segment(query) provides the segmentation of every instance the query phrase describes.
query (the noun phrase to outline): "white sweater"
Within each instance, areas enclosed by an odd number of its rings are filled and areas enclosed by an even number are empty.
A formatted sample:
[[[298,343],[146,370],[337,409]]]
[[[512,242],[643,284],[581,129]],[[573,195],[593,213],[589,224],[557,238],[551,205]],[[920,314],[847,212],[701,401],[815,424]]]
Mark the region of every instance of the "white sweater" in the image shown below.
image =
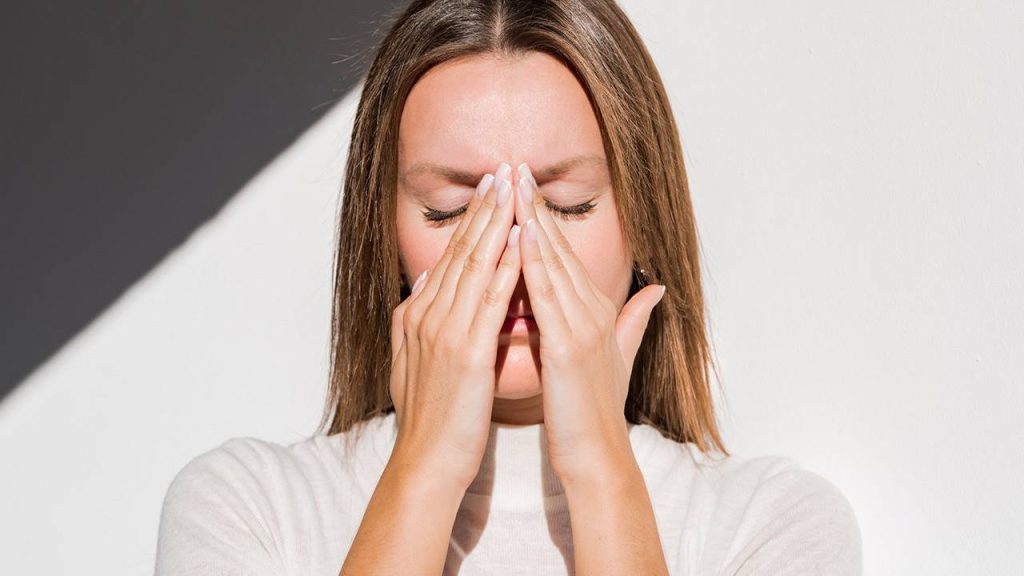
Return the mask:
[[[251,438],[233,438],[191,460],[172,480],[164,500],[158,535],[156,575],[337,575],[393,447],[396,433],[394,413],[369,420],[352,458],[344,458],[341,441],[346,434],[320,435],[286,446]],[[784,457],[710,459],[690,443],[682,444],[663,437],[653,426],[629,424],[630,441],[650,495],[667,564],[671,575],[845,576],[861,574],[861,537],[856,517],[843,493],[829,481]],[[548,463],[543,425],[511,426],[492,422],[488,447],[478,475],[462,501],[451,536],[444,574],[485,575],[573,574],[572,535],[564,489]]]

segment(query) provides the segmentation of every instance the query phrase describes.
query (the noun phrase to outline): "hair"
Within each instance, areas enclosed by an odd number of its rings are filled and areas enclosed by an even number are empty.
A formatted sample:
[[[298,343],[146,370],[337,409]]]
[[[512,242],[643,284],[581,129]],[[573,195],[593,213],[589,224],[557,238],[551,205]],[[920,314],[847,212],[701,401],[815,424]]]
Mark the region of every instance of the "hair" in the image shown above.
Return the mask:
[[[651,425],[673,441],[694,443],[704,454],[714,449],[728,456],[717,427],[709,373],[719,374],[706,331],[699,243],[678,131],[661,78],[637,31],[614,0],[415,0],[398,14],[381,43],[366,76],[355,117],[344,180],[344,194],[336,234],[329,381],[326,405],[318,433],[336,434],[395,410],[389,395],[391,313],[409,293],[409,283],[401,271],[395,222],[399,123],[408,94],[421,75],[442,62],[480,54],[509,59],[535,51],[553,55],[573,73],[587,94],[599,124],[625,241],[637,267],[646,271],[645,278],[634,275],[630,298],[648,281],[665,285],[668,291],[653,312],[633,364],[624,414],[628,422]]]

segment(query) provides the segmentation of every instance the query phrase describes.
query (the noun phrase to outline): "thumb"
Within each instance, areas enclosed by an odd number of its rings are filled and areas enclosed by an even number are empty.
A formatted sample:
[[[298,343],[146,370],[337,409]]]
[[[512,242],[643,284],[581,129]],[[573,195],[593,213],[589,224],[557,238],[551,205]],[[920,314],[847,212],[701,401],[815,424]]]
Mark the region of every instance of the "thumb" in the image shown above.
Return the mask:
[[[653,309],[662,299],[667,288],[663,285],[654,284],[647,286],[635,294],[623,307],[616,321],[615,330],[617,339],[627,370],[631,369],[648,324]]]

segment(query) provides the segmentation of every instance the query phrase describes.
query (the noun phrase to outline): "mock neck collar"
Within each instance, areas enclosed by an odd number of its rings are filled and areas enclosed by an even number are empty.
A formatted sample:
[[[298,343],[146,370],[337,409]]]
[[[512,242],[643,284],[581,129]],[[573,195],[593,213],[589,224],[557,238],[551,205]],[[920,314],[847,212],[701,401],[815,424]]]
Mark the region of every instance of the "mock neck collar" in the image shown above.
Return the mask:
[[[513,505],[535,501],[539,498],[554,498],[564,495],[564,488],[550,464],[545,428],[543,423],[523,425],[507,424],[491,421],[487,445],[476,477],[467,489],[467,493],[479,496],[488,496],[492,500]]]
[[[564,487],[550,463],[545,423],[518,425],[490,421],[488,439],[477,475],[466,490],[466,502],[484,500],[497,507],[513,509],[533,506],[540,500],[556,506],[566,497]],[[397,436],[396,414],[392,411],[385,420],[389,447],[393,446]],[[644,427],[627,422],[631,443],[636,451],[639,435]]]

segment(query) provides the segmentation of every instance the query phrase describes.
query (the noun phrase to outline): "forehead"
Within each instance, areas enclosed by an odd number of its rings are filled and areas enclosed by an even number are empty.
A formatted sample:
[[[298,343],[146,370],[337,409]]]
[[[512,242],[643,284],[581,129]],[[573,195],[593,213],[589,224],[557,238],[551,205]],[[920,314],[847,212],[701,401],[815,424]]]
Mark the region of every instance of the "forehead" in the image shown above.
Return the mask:
[[[420,162],[434,162],[472,170],[489,170],[503,160],[515,166],[524,161],[532,165],[549,164],[570,156],[589,154],[603,156],[603,147],[598,123],[585,91],[568,68],[548,54],[534,52],[512,59],[498,58],[488,55],[472,56],[443,63],[429,70],[412,89],[405,104],[399,131],[399,169]]]

